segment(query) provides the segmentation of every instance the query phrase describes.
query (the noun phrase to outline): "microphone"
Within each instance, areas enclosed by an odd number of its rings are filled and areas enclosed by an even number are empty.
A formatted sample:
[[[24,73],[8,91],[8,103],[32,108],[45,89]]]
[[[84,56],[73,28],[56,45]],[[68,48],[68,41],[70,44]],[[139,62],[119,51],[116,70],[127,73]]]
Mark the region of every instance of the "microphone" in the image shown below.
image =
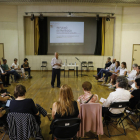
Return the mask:
[[[79,60],[76,56],[75,58],[78,60]]]

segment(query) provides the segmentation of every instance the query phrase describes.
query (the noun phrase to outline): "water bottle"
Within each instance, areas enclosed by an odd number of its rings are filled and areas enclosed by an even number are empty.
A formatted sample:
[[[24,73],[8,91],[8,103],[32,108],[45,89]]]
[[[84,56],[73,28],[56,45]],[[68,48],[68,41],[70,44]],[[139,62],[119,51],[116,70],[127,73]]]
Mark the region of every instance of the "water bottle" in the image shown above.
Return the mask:
[[[76,61],[75,64],[76,66]]]

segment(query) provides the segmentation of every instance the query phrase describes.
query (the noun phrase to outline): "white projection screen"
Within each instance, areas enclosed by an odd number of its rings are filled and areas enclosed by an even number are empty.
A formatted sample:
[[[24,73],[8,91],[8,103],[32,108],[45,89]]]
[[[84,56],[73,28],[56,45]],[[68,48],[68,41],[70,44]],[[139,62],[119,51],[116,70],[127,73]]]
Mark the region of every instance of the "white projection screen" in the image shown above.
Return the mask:
[[[50,43],[84,43],[84,22],[68,21],[50,21]]]

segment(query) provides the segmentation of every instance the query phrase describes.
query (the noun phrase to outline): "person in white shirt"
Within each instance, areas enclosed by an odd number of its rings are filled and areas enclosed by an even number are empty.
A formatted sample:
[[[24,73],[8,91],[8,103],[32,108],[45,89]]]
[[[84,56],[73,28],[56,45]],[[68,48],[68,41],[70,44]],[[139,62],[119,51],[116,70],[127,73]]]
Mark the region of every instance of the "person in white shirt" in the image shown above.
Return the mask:
[[[115,67],[115,65],[116,59],[113,59],[112,62],[112,64],[108,67],[105,69],[101,69],[100,71],[95,77],[99,77],[100,74],[101,78],[97,81],[101,82],[104,81],[104,75],[103,77],[104,72],[105,74],[109,71],[114,71]],[[99,78],[95,78],[97,79]]]
[[[24,68],[20,68],[18,62],[17,64],[18,59],[16,58],[15,57],[14,62],[11,67],[13,68],[11,69],[13,69],[19,73],[22,73],[23,78],[27,78],[25,77],[25,73]]]
[[[52,79],[51,84],[52,88],[54,88],[54,84],[56,76],[57,76],[57,87],[60,88],[60,69],[62,65],[62,60],[58,58],[59,55],[56,51],[55,53],[55,58],[52,59],[51,63],[52,69],[53,67],[52,72]]]
[[[136,79],[140,78],[140,66],[138,66],[136,70],[137,72],[136,76],[135,77],[133,81],[132,79],[132,82],[130,92],[131,92],[135,89],[136,89],[135,83],[135,79]],[[128,83],[129,85],[129,80]]]
[[[127,74],[128,78],[127,76],[128,82],[129,83],[127,84],[132,85],[135,79],[137,73],[137,69],[138,65],[137,64],[133,64],[133,70],[132,71],[128,71]]]
[[[117,109],[111,108],[109,109],[110,104],[114,102],[118,102],[129,101],[129,100],[131,97],[131,95],[129,91],[127,90],[126,89],[128,85],[128,81],[126,77],[122,76],[118,76],[116,80],[116,91],[110,93],[107,99],[103,104],[102,111],[102,115],[104,118],[104,115],[109,113],[114,114],[118,114],[123,113],[125,108]]]

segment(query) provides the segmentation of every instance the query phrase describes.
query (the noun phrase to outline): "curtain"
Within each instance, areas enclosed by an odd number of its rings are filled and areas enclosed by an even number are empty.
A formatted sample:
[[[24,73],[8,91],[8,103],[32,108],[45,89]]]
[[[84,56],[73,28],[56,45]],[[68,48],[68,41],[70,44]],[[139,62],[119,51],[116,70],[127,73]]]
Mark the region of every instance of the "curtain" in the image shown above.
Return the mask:
[[[102,21],[102,51],[101,55],[104,56],[105,44],[105,18],[103,16]]]
[[[47,55],[48,49],[48,30],[47,26],[48,28],[47,21],[47,17],[43,17],[45,18],[43,20],[39,18],[39,31],[40,37],[39,42],[38,55]]]
[[[113,56],[113,49],[114,35],[114,18],[110,18],[110,21],[105,21],[105,51],[104,55],[107,56]]]
[[[97,35],[96,39],[97,37],[96,42],[96,46],[94,55],[101,55],[102,49],[102,18],[99,18],[99,20],[97,20]]]
[[[37,17],[35,17],[35,22],[34,20],[35,24],[35,38],[34,36],[35,42],[34,40],[35,44],[35,53],[34,51],[35,55],[38,55],[39,41],[40,37],[39,30],[39,18]]]

